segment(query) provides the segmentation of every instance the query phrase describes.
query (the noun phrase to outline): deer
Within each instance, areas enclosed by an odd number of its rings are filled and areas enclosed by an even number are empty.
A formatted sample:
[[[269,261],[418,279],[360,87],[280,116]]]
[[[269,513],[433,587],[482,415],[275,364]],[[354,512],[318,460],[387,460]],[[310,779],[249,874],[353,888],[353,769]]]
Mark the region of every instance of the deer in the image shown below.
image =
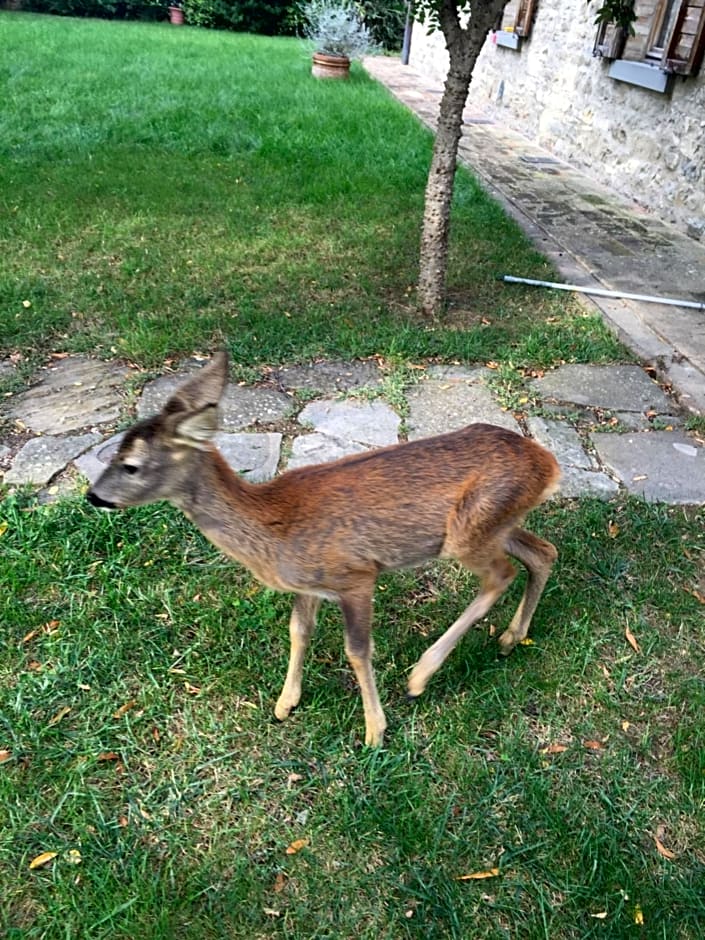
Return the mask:
[[[523,528],[524,516],[555,493],[561,476],[555,457],[536,441],[499,426],[474,422],[461,430],[375,449],[333,461],[289,470],[265,482],[251,484],[233,470],[212,442],[218,428],[218,405],[228,380],[228,354],[220,352],[172,395],[159,413],[130,427],[111,462],[88,491],[87,498],[96,508],[121,509],[166,500],[178,508],[222,553],[245,566],[265,586],[295,595],[289,626],[290,654],[285,681],[273,713],[282,722],[300,702],[304,661],[322,599],[336,602],[342,611],[346,654],[360,689],[364,713],[366,746],[381,747],[387,723],[377,690],[372,663],[372,607],[376,581],[381,572],[415,567],[434,559],[454,559],[480,579],[480,592],[453,624],[422,654],[408,678],[408,698],[418,697],[466,632],[484,616],[517,576],[509,557],[519,561],[527,570],[526,588],[510,623],[498,639],[500,653],[507,656],[525,637],[558,553],[553,545]]]

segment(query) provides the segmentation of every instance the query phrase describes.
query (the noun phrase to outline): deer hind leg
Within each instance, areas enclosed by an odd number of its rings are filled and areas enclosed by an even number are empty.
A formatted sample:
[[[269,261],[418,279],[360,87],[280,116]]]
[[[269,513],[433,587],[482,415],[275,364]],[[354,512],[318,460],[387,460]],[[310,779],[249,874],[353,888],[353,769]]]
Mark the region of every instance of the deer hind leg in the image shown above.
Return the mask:
[[[283,688],[275,707],[275,715],[280,720],[287,718],[291,711],[300,702],[303,663],[316,622],[316,617],[320,602],[320,598],[310,595],[298,595],[295,600],[290,620],[290,656],[287,674]]]
[[[356,676],[360,688],[363,704],[365,720],[365,744],[374,747],[381,746],[386,725],[386,719],[379,699],[371,660],[373,649],[371,634],[372,610],[372,595],[373,585],[368,593],[341,596],[340,603],[345,622],[345,650]]]
[[[501,654],[507,655],[527,636],[533,615],[541,596],[557,555],[555,547],[550,543],[521,528],[514,528],[506,542],[506,552],[519,561],[527,568],[528,578],[524,594],[509,626],[498,639]]]
[[[500,547],[493,538],[488,558],[487,548],[456,556],[461,563],[481,578],[481,588],[479,594],[463,613],[435,643],[425,651],[413,669],[408,684],[408,694],[410,698],[415,698],[423,692],[429,680],[442,664],[468,630],[485,615],[514,579],[516,572]]]

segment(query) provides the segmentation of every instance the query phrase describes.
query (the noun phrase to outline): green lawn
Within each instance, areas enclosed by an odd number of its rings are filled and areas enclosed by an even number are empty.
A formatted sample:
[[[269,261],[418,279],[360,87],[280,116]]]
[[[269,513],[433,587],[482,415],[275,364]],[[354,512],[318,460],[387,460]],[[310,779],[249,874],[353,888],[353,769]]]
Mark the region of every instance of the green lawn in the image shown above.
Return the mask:
[[[497,283],[509,256],[517,273],[542,278],[552,273],[548,264],[465,172],[458,175],[450,285],[454,305],[447,325],[425,323],[417,313],[415,299],[421,214],[431,146],[430,134],[356,65],[350,83],[312,81],[309,56],[298,41],[140,24],[0,14],[2,36],[0,134],[0,307],[4,315],[1,345],[34,356],[59,349],[123,356],[147,367],[159,366],[166,357],[227,344],[239,368],[324,355],[442,356],[549,365],[558,359],[598,361],[625,354],[600,323],[571,301]]]
[[[301,706],[287,722],[278,725],[271,713],[286,670],[288,599],[263,589],[223,559],[175,512],[163,507],[106,516],[77,501],[39,508],[28,498],[4,501],[2,620],[4,653],[0,670],[0,745],[12,754],[0,768],[2,900],[10,938],[364,938],[630,937],[696,938],[703,922],[705,751],[702,606],[688,590],[702,585],[705,513],[584,501],[579,508],[552,506],[535,515],[536,528],[560,546],[560,560],[535,620],[532,643],[500,662],[488,631],[507,624],[520,587],[463,643],[416,705],[404,701],[406,671],[471,597],[470,577],[442,566],[383,579],[377,597],[376,669],[390,724],[384,751],[361,747],[362,707],[343,654],[340,616],[328,607],[310,654]],[[59,853],[47,866],[30,872],[29,862],[46,850]],[[458,876],[496,869],[497,877],[461,882]],[[635,653],[624,635],[628,626],[640,646]],[[298,854],[286,855],[288,845],[307,839]],[[674,859],[658,854],[656,835]]]
[[[500,661],[490,634],[507,626],[523,580],[462,643],[416,704],[405,702],[407,670],[470,600],[474,580],[454,567],[438,565],[383,578],[376,597],[376,672],[390,727],[380,752],[361,747],[362,706],[343,652],[340,614],[327,605],[308,660],[302,704],[283,725],[271,716],[287,668],[289,599],[266,590],[216,552],[177,512],[163,505],[107,516],[76,498],[41,506],[34,494],[3,494],[0,514],[0,934],[12,940],[313,940],[651,938],[695,940],[705,922],[705,616],[705,511],[650,506],[637,500],[553,502],[532,515],[531,528],[557,544],[560,557],[534,621],[533,642]],[[253,377],[263,365],[318,356],[379,355],[399,364],[387,391],[424,357],[498,362],[497,384],[511,405],[516,369],[570,361],[610,361],[626,355],[599,322],[570,300],[505,288],[493,279],[511,255],[513,269],[530,277],[551,274],[550,267],[464,172],[457,181],[449,318],[426,324],[415,310],[416,251],[430,143],[428,134],[357,68],[349,85],[315,83],[298,42],[153,26],[0,14],[1,353],[21,353],[26,373],[49,352],[80,350],[160,369],[163,359],[227,344],[239,373]]]

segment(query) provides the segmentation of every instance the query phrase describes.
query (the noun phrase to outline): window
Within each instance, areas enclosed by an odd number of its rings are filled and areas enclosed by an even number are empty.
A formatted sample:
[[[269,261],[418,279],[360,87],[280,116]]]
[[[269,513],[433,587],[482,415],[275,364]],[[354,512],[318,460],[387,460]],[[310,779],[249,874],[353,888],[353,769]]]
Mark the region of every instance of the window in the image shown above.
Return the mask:
[[[498,45],[519,50],[521,44],[521,40],[527,38],[531,31],[537,0],[509,0],[496,25],[495,39]]]
[[[594,54],[626,63],[637,63],[656,68],[668,74],[675,73],[685,75],[694,74],[698,71],[705,49],[705,0],[635,0],[635,12],[637,16],[634,26],[634,36],[628,36],[613,24],[601,24],[598,29],[594,50]],[[638,70],[623,67],[621,73],[639,75]]]

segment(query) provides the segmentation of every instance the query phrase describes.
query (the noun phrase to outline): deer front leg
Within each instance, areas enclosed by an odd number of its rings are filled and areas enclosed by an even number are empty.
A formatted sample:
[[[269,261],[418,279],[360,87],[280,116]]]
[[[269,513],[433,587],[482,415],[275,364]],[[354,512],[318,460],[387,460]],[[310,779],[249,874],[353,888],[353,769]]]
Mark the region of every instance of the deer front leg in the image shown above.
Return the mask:
[[[290,620],[290,656],[287,674],[283,688],[275,707],[275,716],[280,720],[287,718],[291,711],[300,702],[303,663],[316,622],[316,617],[320,602],[320,598],[310,595],[298,595],[295,600]]]
[[[368,593],[342,596],[340,602],[345,622],[345,650],[359,683],[363,704],[365,719],[365,744],[374,747],[382,746],[386,720],[378,695],[371,659],[373,648],[371,636],[372,606],[373,584]]]

